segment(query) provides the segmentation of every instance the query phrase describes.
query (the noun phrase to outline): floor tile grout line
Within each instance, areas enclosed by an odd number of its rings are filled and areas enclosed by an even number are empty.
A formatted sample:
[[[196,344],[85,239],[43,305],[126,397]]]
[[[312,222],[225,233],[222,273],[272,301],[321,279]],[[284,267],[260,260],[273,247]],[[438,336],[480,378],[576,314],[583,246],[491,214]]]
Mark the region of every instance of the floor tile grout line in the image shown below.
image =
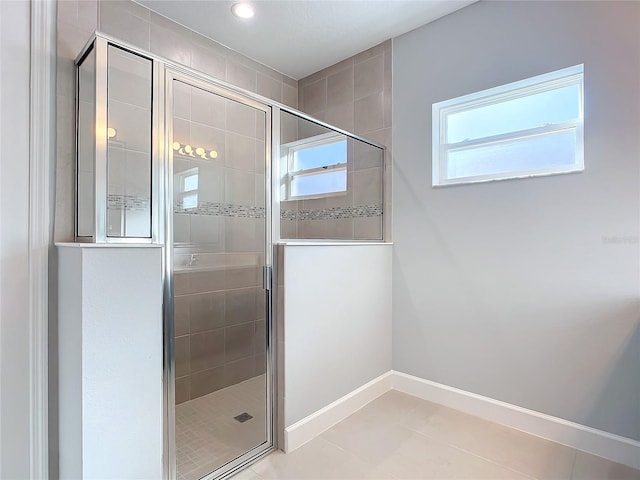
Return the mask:
[[[390,423],[405,429],[421,436],[429,440],[435,441],[436,443],[453,448],[461,452],[501,467],[534,480],[537,480],[537,477],[528,472],[521,471],[510,466],[489,458],[487,458],[475,452],[468,450],[456,445],[442,440],[436,437],[431,436],[413,428],[402,421],[393,419]],[[402,416],[403,419],[410,418],[413,413],[421,408],[420,406],[415,406],[407,413]],[[575,465],[575,457],[578,452],[574,449],[573,453],[574,457],[571,472],[571,476],[569,480],[573,477],[573,469]],[[354,413],[355,414],[361,411],[375,401],[374,399],[373,401],[363,407]],[[350,452],[365,462],[367,461],[354,452]],[[325,437],[324,439],[337,446],[344,449]],[[319,436],[322,436],[331,429],[328,429]]]
[[[502,467],[519,474],[534,480],[538,480],[537,477],[529,472],[524,472],[513,467],[492,459],[485,457],[478,453],[464,448],[460,446],[442,440],[437,437],[429,435],[410,427],[411,426],[403,425],[409,430],[430,440],[434,441],[439,444],[453,448],[459,451],[477,458]],[[575,454],[575,448],[574,450],[574,456]]]
[[[571,469],[570,480],[573,480],[575,471],[576,461],[577,463],[578,450],[576,449],[574,449],[574,456]]]

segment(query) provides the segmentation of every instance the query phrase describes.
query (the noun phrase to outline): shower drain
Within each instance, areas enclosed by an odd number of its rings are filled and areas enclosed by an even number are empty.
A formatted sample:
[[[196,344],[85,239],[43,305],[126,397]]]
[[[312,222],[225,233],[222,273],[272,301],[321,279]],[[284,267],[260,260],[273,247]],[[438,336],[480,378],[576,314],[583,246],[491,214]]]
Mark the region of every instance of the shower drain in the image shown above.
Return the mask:
[[[243,423],[253,418],[249,413],[245,412],[234,417],[235,420],[241,423]]]

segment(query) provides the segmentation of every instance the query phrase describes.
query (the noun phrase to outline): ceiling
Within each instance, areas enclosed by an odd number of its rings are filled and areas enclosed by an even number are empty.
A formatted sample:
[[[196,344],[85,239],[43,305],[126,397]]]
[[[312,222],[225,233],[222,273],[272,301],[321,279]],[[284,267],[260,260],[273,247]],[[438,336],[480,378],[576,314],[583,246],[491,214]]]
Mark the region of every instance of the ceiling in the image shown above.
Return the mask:
[[[306,0],[254,0],[256,15],[247,21],[231,15],[231,6],[238,1],[214,0],[136,0],[141,4],[240,53],[296,79],[302,78],[389,39],[395,37],[473,3],[475,0]]]

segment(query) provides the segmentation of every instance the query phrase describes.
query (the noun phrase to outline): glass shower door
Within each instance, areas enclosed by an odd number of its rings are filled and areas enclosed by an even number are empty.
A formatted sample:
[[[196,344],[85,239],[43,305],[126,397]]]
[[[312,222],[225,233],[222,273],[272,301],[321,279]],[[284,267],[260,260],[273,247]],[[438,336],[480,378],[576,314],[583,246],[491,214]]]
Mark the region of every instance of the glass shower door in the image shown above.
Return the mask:
[[[170,81],[169,112],[173,199],[172,228],[173,262],[173,349],[175,361],[175,439],[176,475],[178,479],[195,480],[214,472],[218,475],[236,467],[248,458],[270,448],[272,444],[271,411],[267,349],[268,293],[263,284],[263,267],[269,260],[266,256],[267,221],[265,197],[265,168],[269,125],[266,107],[176,74]]]

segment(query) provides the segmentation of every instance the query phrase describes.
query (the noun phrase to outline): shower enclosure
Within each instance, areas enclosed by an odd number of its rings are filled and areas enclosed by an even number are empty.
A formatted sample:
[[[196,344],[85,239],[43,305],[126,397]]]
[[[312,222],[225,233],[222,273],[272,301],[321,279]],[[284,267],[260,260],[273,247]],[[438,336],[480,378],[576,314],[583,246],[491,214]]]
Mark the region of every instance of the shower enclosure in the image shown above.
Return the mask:
[[[303,239],[382,240],[384,151],[381,147],[316,121],[296,111],[152,55],[104,35],[96,33],[77,59],[76,239],[80,242],[113,243],[155,243],[164,245],[164,405],[165,479],[223,478],[276,448],[276,399],[272,272],[272,244],[286,238]]]

